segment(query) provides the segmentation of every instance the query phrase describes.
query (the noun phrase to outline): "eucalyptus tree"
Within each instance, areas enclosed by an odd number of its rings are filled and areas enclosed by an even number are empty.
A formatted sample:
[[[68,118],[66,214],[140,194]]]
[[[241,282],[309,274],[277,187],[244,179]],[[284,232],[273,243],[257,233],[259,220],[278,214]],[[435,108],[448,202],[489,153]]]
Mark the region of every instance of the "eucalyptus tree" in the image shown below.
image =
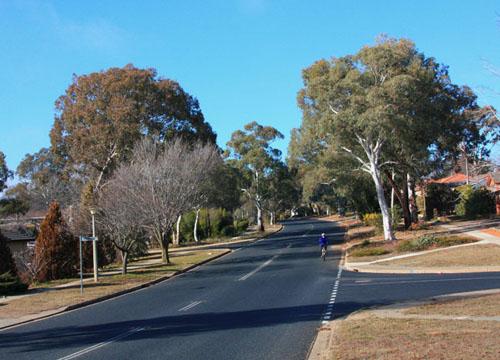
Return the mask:
[[[280,162],[281,151],[271,146],[271,142],[277,139],[282,139],[283,135],[275,128],[268,126],[263,126],[254,121],[245,125],[243,130],[238,130],[233,133],[230,140],[227,144],[227,155],[231,164],[240,169],[242,176],[242,183],[241,190],[254,205],[257,213],[257,223],[259,231],[264,231],[263,214],[264,204],[269,195],[268,180],[276,164]]]
[[[5,189],[7,180],[12,174],[10,170],[8,169],[5,156],[3,152],[1,150],[0,153],[0,192],[1,192]]]
[[[127,64],[124,68],[115,68],[80,76],[75,76],[64,94],[56,100],[56,114],[54,124],[50,134],[52,151],[56,156],[56,160],[63,164],[67,172],[76,172],[87,178],[93,188],[93,192],[98,193],[115,168],[128,158],[135,142],[145,136],[153,138],[159,142],[179,137],[189,142],[198,140],[215,144],[216,135],[204,118],[197,100],[182,89],[177,82],[159,77],[155,69],[139,69]]]
[[[428,58],[418,52],[411,41],[384,38],[374,46],[365,46],[356,54],[330,60],[320,60],[303,71],[304,88],[299,92],[298,101],[303,113],[303,130],[315,129],[319,152],[326,150],[348,153],[358,164],[360,170],[369,174],[375,186],[378,203],[383,217],[384,236],[386,240],[394,239],[390,216],[383,185],[384,170],[389,166],[417,166],[432,156],[432,152],[445,149],[463,138],[465,128],[471,125],[465,111],[476,106],[474,97],[466,87],[461,88],[451,83],[446,67],[440,65],[432,58]]]

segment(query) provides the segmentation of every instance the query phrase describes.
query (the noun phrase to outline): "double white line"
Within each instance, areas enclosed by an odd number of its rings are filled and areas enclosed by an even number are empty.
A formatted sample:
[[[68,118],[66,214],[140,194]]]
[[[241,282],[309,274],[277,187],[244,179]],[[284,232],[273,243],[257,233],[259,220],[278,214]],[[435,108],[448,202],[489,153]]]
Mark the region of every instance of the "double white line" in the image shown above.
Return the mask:
[[[146,329],[142,327],[138,327],[130,330],[126,332],[116,336],[104,342],[99,343],[90,347],[86,348],[74,353],[58,359],[56,360],[68,360],[73,359],[103,347],[133,334],[142,331]]]
[[[186,311],[193,308],[198,305],[204,302],[202,301],[195,301],[182,308],[178,310],[179,312]]]

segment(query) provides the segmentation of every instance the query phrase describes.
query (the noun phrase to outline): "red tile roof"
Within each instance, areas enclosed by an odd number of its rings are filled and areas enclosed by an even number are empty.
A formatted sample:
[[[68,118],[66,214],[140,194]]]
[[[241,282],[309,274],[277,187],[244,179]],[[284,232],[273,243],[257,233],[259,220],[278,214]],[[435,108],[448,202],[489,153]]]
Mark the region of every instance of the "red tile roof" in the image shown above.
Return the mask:
[[[458,173],[444,178],[432,180],[428,181],[432,183],[452,184],[462,183],[466,183],[468,177],[464,174]]]

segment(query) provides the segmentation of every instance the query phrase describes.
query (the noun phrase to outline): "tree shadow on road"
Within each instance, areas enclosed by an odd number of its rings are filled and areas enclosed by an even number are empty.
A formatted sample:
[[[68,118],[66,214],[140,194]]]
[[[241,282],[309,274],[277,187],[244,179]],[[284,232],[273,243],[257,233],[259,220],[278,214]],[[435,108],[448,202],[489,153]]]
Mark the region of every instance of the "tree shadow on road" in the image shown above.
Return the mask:
[[[200,333],[225,330],[271,326],[282,324],[289,324],[313,321],[319,323],[320,319],[326,308],[326,304],[315,304],[313,305],[238,311],[234,312],[215,313],[211,312],[173,316],[166,316],[148,319],[141,319],[115,322],[89,326],[76,326],[58,327],[50,329],[42,329],[38,331],[23,331],[20,327],[0,334],[0,357],[10,350],[12,355],[16,353],[26,353],[51,349],[59,349],[90,346],[112,338],[137,328],[144,328],[144,330],[122,339],[126,341],[144,339],[164,339],[173,336],[187,336]],[[361,308],[374,305],[365,303],[350,303],[337,306],[337,316],[346,315],[346,311],[351,312]]]

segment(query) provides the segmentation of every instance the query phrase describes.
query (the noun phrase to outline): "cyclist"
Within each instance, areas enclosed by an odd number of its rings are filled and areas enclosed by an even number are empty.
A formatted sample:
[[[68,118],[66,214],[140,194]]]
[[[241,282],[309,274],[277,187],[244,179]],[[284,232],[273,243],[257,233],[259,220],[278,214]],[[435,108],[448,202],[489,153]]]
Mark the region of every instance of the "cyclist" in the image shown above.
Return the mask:
[[[319,242],[321,250],[321,256],[323,259],[324,260],[326,256],[326,252],[328,244],[328,240],[325,235],[325,233],[322,233],[319,239]]]

